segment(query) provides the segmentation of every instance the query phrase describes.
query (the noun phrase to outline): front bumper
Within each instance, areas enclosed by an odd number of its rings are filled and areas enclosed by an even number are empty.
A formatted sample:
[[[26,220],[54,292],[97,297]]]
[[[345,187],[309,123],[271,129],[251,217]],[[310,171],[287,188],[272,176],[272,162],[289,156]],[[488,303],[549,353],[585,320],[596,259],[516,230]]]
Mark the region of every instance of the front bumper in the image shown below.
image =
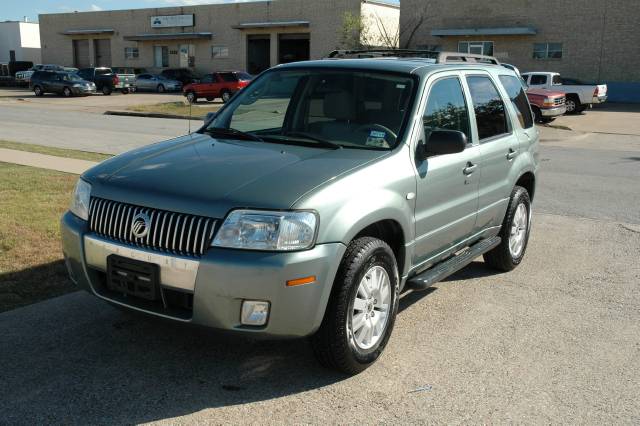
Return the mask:
[[[312,334],[321,324],[336,272],[346,247],[342,243],[318,244],[311,250],[287,253],[278,253],[212,248],[200,258],[186,258],[148,250],[100,238],[88,230],[86,222],[67,212],[60,223],[65,260],[72,280],[80,287],[109,302],[154,315],[213,328],[278,337],[300,337]],[[192,298],[192,309],[178,312],[167,309],[160,304],[156,305],[138,303],[111,293],[104,286],[106,256],[113,253],[155,263],[161,265],[160,279],[163,292],[185,294]],[[270,302],[270,312],[267,324],[259,327],[241,325],[240,320],[242,300],[260,300]],[[287,288],[286,281],[311,275],[316,275],[316,283]]]
[[[74,95],[96,94],[96,87],[94,86],[90,86],[88,87],[72,87],[71,89]]]
[[[547,117],[554,117],[562,115],[566,113],[566,105],[561,106],[549,108],[542,108],[540,109],[541,113],[542,116]]]

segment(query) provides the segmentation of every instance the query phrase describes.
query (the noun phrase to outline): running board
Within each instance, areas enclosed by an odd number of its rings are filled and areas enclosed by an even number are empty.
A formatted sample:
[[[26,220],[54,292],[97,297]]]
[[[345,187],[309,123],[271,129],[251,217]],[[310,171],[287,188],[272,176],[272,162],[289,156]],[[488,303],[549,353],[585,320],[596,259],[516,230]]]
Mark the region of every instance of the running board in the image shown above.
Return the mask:
[[[471,263],[474,259],[499,245],[501,241],[500,237],[496,236],[491,238],[484,239],[467,248],[464,252],[454,256],[411,278],[407,282],[407,287],[417,291],[426,289],[450,275],[456,272]]]

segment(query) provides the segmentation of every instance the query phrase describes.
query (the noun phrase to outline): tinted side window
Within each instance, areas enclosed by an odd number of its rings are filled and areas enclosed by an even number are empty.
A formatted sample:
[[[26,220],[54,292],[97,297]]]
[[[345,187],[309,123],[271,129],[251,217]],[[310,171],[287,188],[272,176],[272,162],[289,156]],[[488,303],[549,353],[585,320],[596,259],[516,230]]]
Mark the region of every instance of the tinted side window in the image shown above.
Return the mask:
[[[469,116],[460,80],[456,77],[451,77],[439,80],[434,83],[431,89],[424,114],[423,119],[426,138],[431,130],[454,130],[464,132],[470,142],[471,141],[469,129]]]
[[[507,124],[504,104],[496,88],[490,78],[485,76],[469,76],[467,79],[474,107],[479,138],[480,140],[507,133]]]
[[[544,75],[532,75],[530,81],[530,85],[543,85],[547,83],[547,77]]]
[[[211,75],[207,75],[203,77],[201,81],[203,83],[212,83],[213,81],[213,76]]]
[[[218,76],[225,82],[236,82],[237,80],[236,76],[232,73],[219,73]]]
[[[508,94],[510,99],[516,110],[520,124],[524,128],[529,128],[533,126],[533,121],[527,97],[524,89],[520,81],[517,77],[513,76],[502,75],[499,78]]]
[[[554,75],[552,79],[552,84],[556,85],[560,85],[562,84],[562,80],[560,75]]]

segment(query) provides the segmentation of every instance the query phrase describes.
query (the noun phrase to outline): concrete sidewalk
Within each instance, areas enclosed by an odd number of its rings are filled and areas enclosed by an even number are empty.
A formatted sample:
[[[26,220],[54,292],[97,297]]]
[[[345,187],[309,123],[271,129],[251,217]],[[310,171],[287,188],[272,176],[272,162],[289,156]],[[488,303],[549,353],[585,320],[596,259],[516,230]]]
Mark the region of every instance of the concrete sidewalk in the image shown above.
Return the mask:
[[[99,163],[92,161],[68,158],[29,152],[23,151],[0,148],[0,162],[10,163],[46,169],[75,174],[80,174]]]

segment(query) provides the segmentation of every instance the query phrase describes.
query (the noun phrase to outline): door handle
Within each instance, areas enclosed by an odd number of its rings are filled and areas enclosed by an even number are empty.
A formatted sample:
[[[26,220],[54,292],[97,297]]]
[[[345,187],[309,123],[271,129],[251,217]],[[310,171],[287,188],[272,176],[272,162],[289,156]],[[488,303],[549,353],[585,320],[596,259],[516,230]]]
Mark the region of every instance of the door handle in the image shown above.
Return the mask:
[[[508,154],[507,152],[506,157],[509,161],[510,160],[514,159],[517,155],[518,154],[518,150],[514,150],[510,148]]]
[[[477,167],[477,165],[470,162],[468,162],[466,167],[463,169],[463,173],[466,175],[470,175],[474,172]]]

